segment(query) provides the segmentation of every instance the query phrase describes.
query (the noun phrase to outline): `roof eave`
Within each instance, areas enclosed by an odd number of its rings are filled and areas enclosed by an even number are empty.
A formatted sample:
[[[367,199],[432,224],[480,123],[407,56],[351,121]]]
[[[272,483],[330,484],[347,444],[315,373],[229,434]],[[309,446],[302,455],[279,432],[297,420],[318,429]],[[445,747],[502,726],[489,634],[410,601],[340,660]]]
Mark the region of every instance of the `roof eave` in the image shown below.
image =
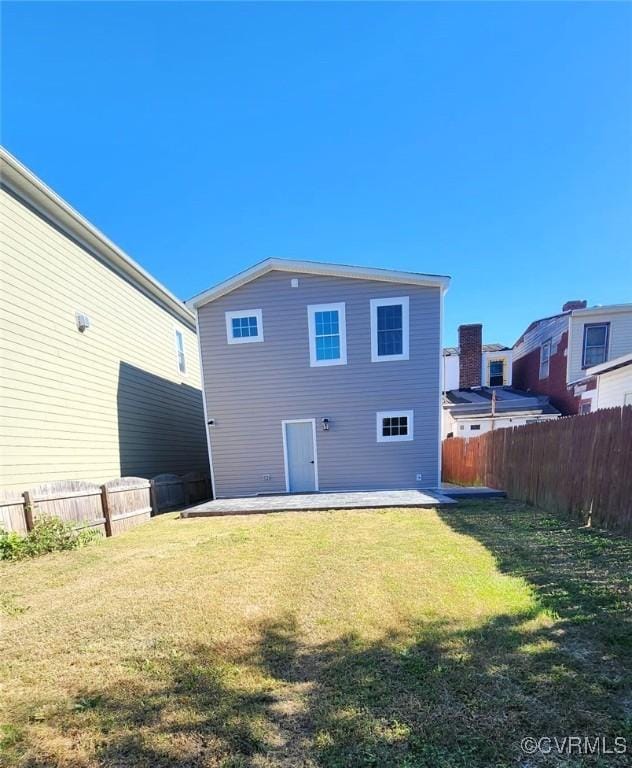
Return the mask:
[[[166,308],[178,316],[190,326],[195,327],[195,317],[187,306],[114,243],[3,147],[0,147],[0,170],[3,183],[15,194],[62,229],[72,235],[84,248],[108,263],[115,269],[122,273]]]
[[[270,271],[281,271],[299,274],[310,274],[398,283],[405,283],[439,288],[444,292],[448,289],[451,277],[442,275],[430,275],[392,270],[317,262],[274,258],[268,258],[209,289],[194,296],[186,302],[187,306],[196,309],[229,293]]]

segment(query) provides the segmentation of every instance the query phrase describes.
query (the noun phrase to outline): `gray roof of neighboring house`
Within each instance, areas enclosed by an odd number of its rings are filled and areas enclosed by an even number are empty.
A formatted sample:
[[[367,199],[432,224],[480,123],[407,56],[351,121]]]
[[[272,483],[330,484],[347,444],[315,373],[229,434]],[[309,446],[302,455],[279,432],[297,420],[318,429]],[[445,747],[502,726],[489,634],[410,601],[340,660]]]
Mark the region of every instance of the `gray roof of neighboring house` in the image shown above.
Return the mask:
[[[479,387],[481,388],[451,390],[444,393],[444,407],[449,410],[453,417],[473,415],[491,415],[492,407],[492,393],[496,393],[495,415],[522,414],[543,415],[541,414],[560,415],[559,411],[551,405],[547,396],[535,395],[508,387]]]
[[[482,344],[482,352],[493,352],[506,351],[511,349],[511,348],[499,343],[492,343],[488,344]],[[459,354],[458,347],[443,347],[443,354],[447,356]]]

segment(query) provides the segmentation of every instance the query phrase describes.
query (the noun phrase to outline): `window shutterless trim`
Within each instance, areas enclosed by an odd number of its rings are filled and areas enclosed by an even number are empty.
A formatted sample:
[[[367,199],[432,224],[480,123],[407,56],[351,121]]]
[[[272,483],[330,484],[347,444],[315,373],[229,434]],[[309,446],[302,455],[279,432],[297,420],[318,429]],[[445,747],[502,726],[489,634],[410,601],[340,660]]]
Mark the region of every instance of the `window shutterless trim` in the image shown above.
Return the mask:
[[[344,301],[339,303],[321,304],[307,305],[309,337],[310,367],[317,367],[347,364],[346,323],[345,305]],[[316,337],[315,316],[317,312],[328,312],[334,311],[338,313],[338,332],[340,352],[340,357],[333,359],[318,360],[316,352]]]
[[[376,438],[378,443],[383,442],[391,442],[412,441],[414,438],[414,421],[413,410],[398,410],[396,411],[382,411],[376,413]],[[383,419],[388,418],[400,418],[407,417],[407,435],[383,436]]]
[[[377,362],[407,360],[409,359],[409,296],[402,297],[380,298],[370,299],[371,345],[371,362]],[[401,305],[402,309],[402,352],[397,354],[387,355],[378,355],[378,307],[385,306],[392,306],[394,305]]]
[[[264,342],[262,318],[262,310],[260,309],[253,309],[226,311],[225,313],[227,340],[228,344],[235,344],[259,342]],[[257,336],[237,337],[233,336],[232,320],[239,318],[252,317],[256,317],[257,323]]]
[[[176,355],[176,369],[180,375],[185,376],[187,372],[186,353],[184,335],[181,329],[175,327],[174,332]],[[180,362],[182,356],[182,367]]]
[[[552,341],[553,340],[549,339],[541,344],[540,348],[539,371],[539,380],[545,379],[549,377],[550,369],[550,362],[552,346]],[[548,357],[546,361],[546,373],[544,376],[542,371],[543,361],[543,349],[548,346]]]
[[[582,351],[582,369],[586,369],[607,361],[608,357],[608,351],[610,336],[610,322],[598,322],[596,323],[585,323],[583,326]],[[593,345],[593,348],[597,346],[601,348],[603,345],[604,351],[604,360],[599,363],[586,363],[586,352],[587,330],[595,327],[605,327],[606,330],[604,344],[602,345]]]

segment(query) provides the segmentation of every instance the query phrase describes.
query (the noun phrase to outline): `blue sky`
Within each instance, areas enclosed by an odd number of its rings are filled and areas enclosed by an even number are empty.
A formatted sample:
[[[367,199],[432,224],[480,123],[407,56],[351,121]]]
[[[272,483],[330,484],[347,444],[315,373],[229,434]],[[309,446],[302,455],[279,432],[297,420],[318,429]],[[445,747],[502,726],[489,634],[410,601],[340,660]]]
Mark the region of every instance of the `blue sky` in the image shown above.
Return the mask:
[[[185,298],[268,256],[362,264],[452,275],[445,316],[445,343],[454,343],[458,323],[483,321],[485,340],[512,344],[531,319],[556,312],[567,298],[584,298],[600,304],[632,301],[632,5],[619,3],[395,4],[3,3],[2,140],[5,146],[180,297]]]

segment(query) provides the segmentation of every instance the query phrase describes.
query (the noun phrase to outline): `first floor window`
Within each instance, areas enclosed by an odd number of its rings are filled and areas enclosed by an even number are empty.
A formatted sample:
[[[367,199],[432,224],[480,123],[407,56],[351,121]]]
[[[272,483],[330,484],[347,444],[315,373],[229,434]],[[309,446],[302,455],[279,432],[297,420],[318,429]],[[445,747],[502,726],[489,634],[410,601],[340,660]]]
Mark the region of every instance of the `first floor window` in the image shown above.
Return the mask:
[[[372,362],[391,360],[409,360],[409,297],[398,297],[388,299],[374,299],[370,300],[371,316],[371,354]]]
[[[377,413],[377,442],[409,441],[413,439],[413,410],[407,410],[405,411],[386,411]]]
[[[591,401],[589,400],[583,400],[580,404],[579,411],[580,415],[585,415],[590,413],[591,411]]]
[[[176,343],[177,359],[178,369],[180,373],[185,374],[186,372],[186,359],[185,355],[183,333],[179,330],[175,330]]]
[[[502,386],[504,383],[504,360],[492,360],[489,364],[489,387]]]
[[[609,323],[602,323],[600,324],[586,324],[584,327],[583,350],[583,368],[591,367],[607,361],[607,349],[608,341]]]
[[[470,427],[470,431],[479,431],[481,428],[480,424],[471,424]]]
[[[256,342],[263,341],[262,314],[261,309],[253,309],[251,310],[242,310],[226,312],[227,340],[229,344]]]
[[[551,344],[551,339],[542,344],[540,351],[540,359],[539,378],[542,379],[548,378],[550,366]]]
[[[308,305],[310,361],[311,367],[320,366],[337,365],[346,364],[346,337],[345,304],[341,303],[321,305]]]

